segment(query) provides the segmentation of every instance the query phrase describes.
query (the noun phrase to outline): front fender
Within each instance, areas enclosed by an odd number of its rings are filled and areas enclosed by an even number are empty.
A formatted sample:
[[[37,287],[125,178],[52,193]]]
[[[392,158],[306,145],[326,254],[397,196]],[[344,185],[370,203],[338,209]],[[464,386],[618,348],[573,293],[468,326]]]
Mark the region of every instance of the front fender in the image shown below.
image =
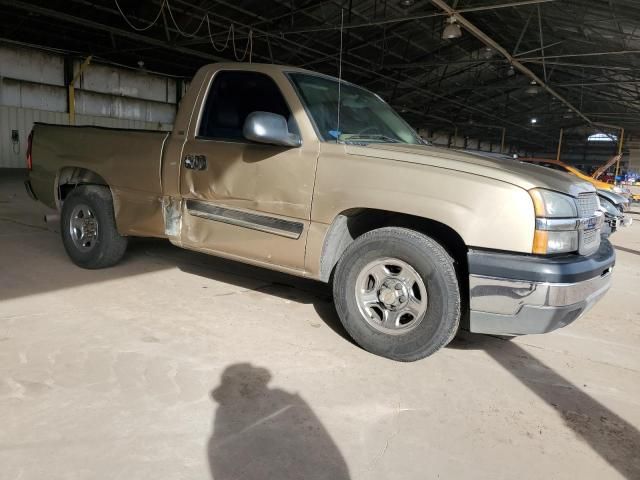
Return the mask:
[[[354,155],[336,154],[320,155],[313,202],[312,221],[329,226],[341,212],[356,208],[371,208],[417,216],[440,222],[457,232],[466,244],[470,247],[525,253],[531,253],[535,226],[535,216],[533,203],[527,191],[520,187],[488,177],[436,167]]]

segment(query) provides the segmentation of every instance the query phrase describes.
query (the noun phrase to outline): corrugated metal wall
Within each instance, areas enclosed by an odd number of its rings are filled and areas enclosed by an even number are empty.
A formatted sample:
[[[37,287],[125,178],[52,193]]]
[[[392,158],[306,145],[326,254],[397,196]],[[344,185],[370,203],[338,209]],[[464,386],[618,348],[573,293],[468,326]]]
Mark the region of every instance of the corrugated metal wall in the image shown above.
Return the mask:
[[[2,140],[0,144],[0,167],[9,168],[24,168],[28,135],[34,122],[51,123],[55,124],[68,125],[69,117],[67,113],[47,111],[36,109],[4,106],[0,105],[0,132],[2,132]],[[121,128],[157,130],[170,130],[173,125],[153,122],[86,115],[76,115],[76,125],[90,125]],[[12,140],[12,130],[18,130],[18,143]]]
[[[0,168],[24,168],[27,138],[34,122],[69,124],[69,117],[67,111],[67,89],[64,83],[64,58],[60,55],[26,48],[0,44]],[[76,83],[76,125],[92,125],[122,128],[160,130],[171,129],[176,110],[176,79],[106,65],[90,64]],[[74,71],[78,70],[81,61],[74,61]],[[19,135],[16,142],[14,131]]]

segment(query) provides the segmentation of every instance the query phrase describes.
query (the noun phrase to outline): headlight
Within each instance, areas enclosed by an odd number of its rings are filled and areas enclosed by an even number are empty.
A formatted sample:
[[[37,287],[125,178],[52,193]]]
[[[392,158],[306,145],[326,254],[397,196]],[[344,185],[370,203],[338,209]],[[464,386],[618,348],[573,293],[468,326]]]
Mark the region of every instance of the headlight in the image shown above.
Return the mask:
[[[625,212],[629,209],[630,203],[629,199],[625,197],[622,197],[623,199],[621,203],[621,207],[623,212]]]
[[[613,203],[609,200],[603,197],[599,197],[601,207],[605,212],[610,214],[616,216],[620,215],[621,213],[614,203]]]
[[[551,254],[575,252],[579,249],[579,233],[577,227],[578,212],[576,202],[573,197],[553,191],[542,189],[534,189],[529,191],[533,201],[536,217],[536,224],[532,252],[536,254]]]
[[[578,215],[576,203],[573,197],[549,190],[539,189],[534,189],[529,192],[533,200],[536,216],[540,218],[576,218]]]

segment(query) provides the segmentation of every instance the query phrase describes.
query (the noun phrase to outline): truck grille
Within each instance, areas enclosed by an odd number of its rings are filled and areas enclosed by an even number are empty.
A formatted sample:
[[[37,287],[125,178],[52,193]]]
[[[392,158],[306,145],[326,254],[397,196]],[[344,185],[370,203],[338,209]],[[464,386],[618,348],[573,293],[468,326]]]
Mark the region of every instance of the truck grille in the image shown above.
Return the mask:
[[[590,255],[598,250],[601,242],[600,229],[592,229],[590,230],[585,230],[580,232],[579,241],[579,248],[578,253],[582,255]]]
[[[588,230],[584,231],[582,237],[582,241],[583,247],[589,248],[598,240],[599,236],[599,230],[593,229],[592,230]]]
[[[600,228],[592,228],[594,229],[582,230],[579,235],[579,253],[583,255],[589,255],[597,251],[600,245]],[[578,212],[579,217],[584,218],[592,217],[596,214],[598,207],[598,199],[596,193],[584,193],[579,195],[577,200]]]
[[[580,194],[577,200],[578,212],[578,216],[583,218],[593,216],[596,211],[598,207],[598,201],[596,193],[584,193]]]

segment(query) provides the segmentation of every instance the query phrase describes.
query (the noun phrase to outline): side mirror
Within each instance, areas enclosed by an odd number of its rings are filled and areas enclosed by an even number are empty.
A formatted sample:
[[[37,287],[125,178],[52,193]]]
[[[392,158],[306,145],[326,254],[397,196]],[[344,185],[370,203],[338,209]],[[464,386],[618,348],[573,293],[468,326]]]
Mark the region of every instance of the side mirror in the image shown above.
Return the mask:
[[[281,115],[261,111],[257,111],[249,114],[246,119],[243,128],[243,134],[246,139],[261,143],[291,147],[299,147],[301,144],[301,139],[299,135],[288,132],[287,120]]]

